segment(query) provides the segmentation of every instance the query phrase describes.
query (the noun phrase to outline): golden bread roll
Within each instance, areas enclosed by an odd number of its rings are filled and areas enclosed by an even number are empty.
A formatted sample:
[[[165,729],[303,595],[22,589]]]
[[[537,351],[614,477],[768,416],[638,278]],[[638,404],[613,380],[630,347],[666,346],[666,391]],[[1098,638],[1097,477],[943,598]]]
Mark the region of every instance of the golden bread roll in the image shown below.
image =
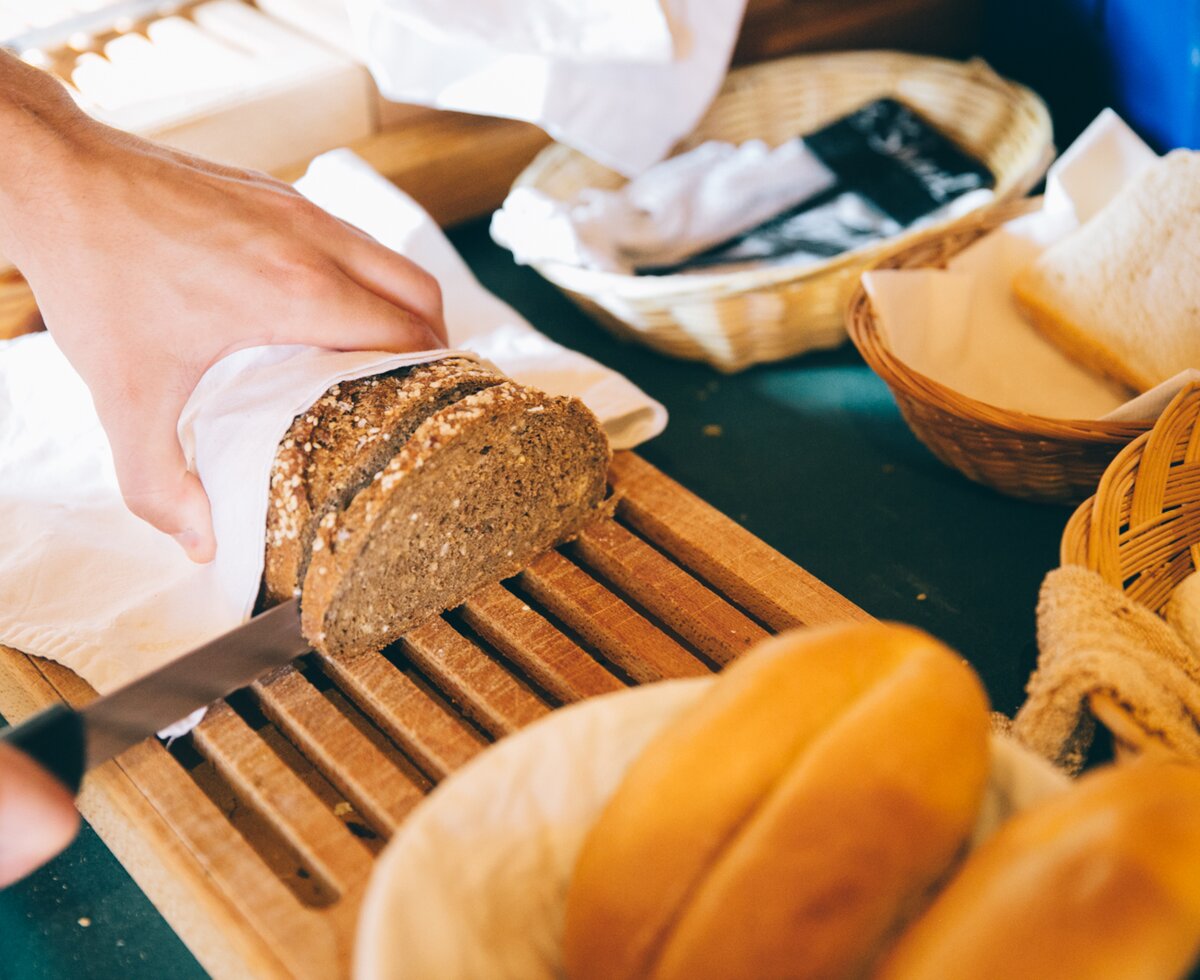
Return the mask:
[[[1181,763],[1144,761],[1087,775],[1071,790],[1014,817],[969,857],[929,909],[899,940],[877,976],[877,980],[911,980],[946,977],[1096,980],[1153,980],[1184,976],[1200,948],[1200,769]]]
[[[564,944],[566,973],[575,980],[634,978],[834,977],[861,974],[901,923],[913,915],[963,847],[981,803],[988,773],[988,708],[985,694],[971,669],[952,651],[919,630],[876,623],[790,632],[758,646],[724,674],[711,691],[639,756],[584,844],[568,894]]]

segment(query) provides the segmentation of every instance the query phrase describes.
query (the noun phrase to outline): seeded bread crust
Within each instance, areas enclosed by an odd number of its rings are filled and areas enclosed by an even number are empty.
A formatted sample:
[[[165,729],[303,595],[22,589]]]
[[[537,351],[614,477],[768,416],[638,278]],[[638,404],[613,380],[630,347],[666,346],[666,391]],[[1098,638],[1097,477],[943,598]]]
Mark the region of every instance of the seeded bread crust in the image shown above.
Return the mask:
[[[296,418],[279,446],[271,472],[264,579],[266,599],[272,604],[297,595],[307,569],[314,530],[322,515],[343,505],[387,463],[427,417],[463,397],[504,381],[503,377],[467,358],[449,358],[436,362],[335,385],[304,414]]]
[[[427,617],[460,603],[482,584],[516,574],[537,554],[571,537],[603,511],[610,448],[597,420],[577,399],[550,396],[508,381],[468,396],[427,418],[395,457],[345,507],[329,511],[318,521],[303,589],[302,623],[306,637],[326,654],[340,656],[381,649]]]

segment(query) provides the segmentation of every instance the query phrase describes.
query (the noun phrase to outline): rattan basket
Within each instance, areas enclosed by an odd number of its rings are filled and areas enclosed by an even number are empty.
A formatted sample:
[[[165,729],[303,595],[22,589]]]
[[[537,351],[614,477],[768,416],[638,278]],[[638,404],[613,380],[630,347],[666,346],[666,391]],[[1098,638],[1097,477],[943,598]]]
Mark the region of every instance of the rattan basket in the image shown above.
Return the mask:
[[[891,52],[850,52],[792,57],[732,71],[712,108],[679,151],[712,139],[739,142],[758,137],[773,145],[817,128],[878,97],[890,95],[912,106],[982,160],[994,174],[996,201],[1022,196],[1039,180],[1053,155],[1051,124],[1044,103],[1030,90],[1003,80],[981,61],[964,63]],[[636,276],[594,271],[559,263],[541,263],[534,267],[591,315],[618,334],[678,358],[705,361],[727,373],[844,341],[844,306],[865,264],[904,240],[903,236],[802,270],[783,266],[709,274]],[[620,175],[561,145],[545,149],[517,179],[516,186],[531,186],[565,201],[586,188],[616,189],[625,181]]]
[[[1091,493],[1113,457],[1133,439],[1148,430],[1153,421],[1117,422],[1054,419],[1000,408],[959,393],[909,367],[892,352],[861,284],[852,295],[846,314],[850,337],[869,365],[886,382],[911,430],[941,460],[970,478],[1009,495],[1042,502],[1077,503]],[[874,264],[874,268],[944,267],[948,259],[1002,224],[1041,205],[1038,198],[1009,203],[966,218],[947,229],[931,232]]]
[[[1160,616],[1175,588],[1200,565],[1200,423],[1200,385],[1188,385],[1173,399],[1152,429],[1131,442],[1112,461],[1099,482],[1096,493],[1076,510],[1065,527],[1061,545],[1061,563],[1086,566]],[[1089,702],[1093,713],[1112,733],[1119,754],[1126,755],[1166,749],[1139,728],[1119,704],[1107,696],[1093,695]]]

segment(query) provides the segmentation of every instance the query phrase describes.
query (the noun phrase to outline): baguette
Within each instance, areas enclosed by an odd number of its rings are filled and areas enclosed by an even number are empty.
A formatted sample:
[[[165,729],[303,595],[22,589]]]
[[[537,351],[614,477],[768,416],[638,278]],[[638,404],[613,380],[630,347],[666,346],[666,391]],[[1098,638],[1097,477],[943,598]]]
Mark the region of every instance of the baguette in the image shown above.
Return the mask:
[[[1083,366],[1138,391],[1145,391],[1189,368],[1200,367],[1200,280],[1195,273],[1200,247],[1195,225],[1200,218],[1200,154],[1180,149],[1149,165],[1083,226],[1055,244],[1013,279],[1014,298],[1040,333]]]
[[[1200,769],[1180,763],[1143,761],[1084,777],[1073,789],[1013,818],[971,856],[923,916],[903,936],[885,962],[876,980],[924,980],[941,977],[968,977],[979,980],[1021,977],[1084,980],[1164,980],[1185,975],[1200,949]]]
[[[729,670],[705,697],[636,761],[584,844],[568,893],[563,958],[572,980],[634,978],[837,977],[862,975],[905,920],[915,913],[965,845],[983,798],[989,764],[987,699],[976,677],[958,656],[926,634],[911,628],[870,624],[791,632],[762,644]]]
[[[460,603],[481,586],[516,574],[536,555],[570,537],[602,511],[610,453],[608,443],[596,418],[577,399],[556,397],[507,381],[485,387],[442,407],[423,420],[403,446],[345,505],[326,509],[314,530],[301,598],[301,626],[315,648],[332,657],[382,649],[422,621]]]

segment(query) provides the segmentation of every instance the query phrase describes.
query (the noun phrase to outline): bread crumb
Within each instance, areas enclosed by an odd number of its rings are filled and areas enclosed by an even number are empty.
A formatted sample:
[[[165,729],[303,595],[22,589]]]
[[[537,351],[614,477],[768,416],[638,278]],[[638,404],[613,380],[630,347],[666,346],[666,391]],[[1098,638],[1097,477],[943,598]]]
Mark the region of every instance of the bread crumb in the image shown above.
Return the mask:
[[[706,424],[702,430],[704,436],[716,438],[723,436],[723,429],[721,425],[717,424]]]
[[[354,811],[353,805],[346,801],[341,801],[335,805],[333,812],[335,816],[342,817]]]
[[[83,928],[88,928],[92,924],[90,918],[86,917],[82,917],[77,920],[78,925]]]

